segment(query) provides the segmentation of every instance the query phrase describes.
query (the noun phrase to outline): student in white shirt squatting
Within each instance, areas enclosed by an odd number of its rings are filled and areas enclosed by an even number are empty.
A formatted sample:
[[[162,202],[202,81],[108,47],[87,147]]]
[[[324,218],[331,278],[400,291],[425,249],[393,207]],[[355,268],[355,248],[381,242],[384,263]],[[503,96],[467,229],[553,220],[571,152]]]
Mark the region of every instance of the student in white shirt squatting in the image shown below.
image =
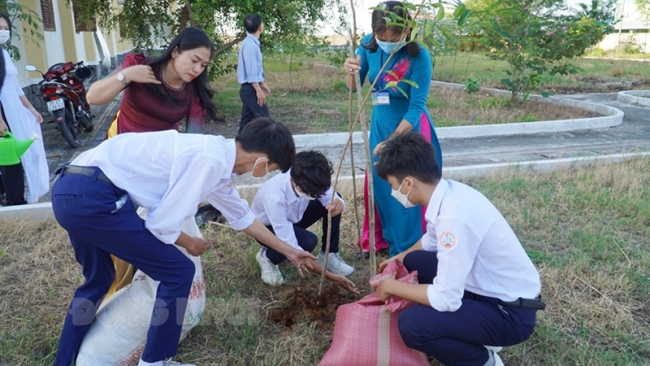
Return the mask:
[[[391,185],[393,196],[405,206],[426,205],[426,234],[408,250],[381,263],[379,271],[395,258],[401,260],[409,271],[418,270],[419,285],[406,284],[391,280],[381,282],[376,292],[383,301],[391,295],[411,300],[419,304],[403,310],[398,320],[399,330],[406,345],[434,357],[446,365],[504,365],[497,353],[504,346],[515,345],[528,339],[534,330],[537,310],[543,310],[545,306],[540,297],[541,284],[539,274],[505,219],[489,200],[479,192],[464,184],[442,178],[432,145],[416,132],[408,132],[387,140],[376,165],[377,173]]]
[[[354,268],[345,263],[339,255],[339,232],[341,215],[345,208],[344,203],[338,192],[330,205],[333,193],[331,185],[332,165],[322,153],[315,151],[305,151],[297,154],[294,164],[288,172],[277,175],[262,185],[254,198],[251,208],[257,218],[282,240],[297,249],[312,253],[318,243],[317,236],[306,229],[318,221],[322,221],[322,249],[319,254],[317,263],[312,265],[312,271],[320,274],[324,263],[328,226],[328,211],[331,215],[331,242],[326,277],[348,291],[358,293],[352,282],[345,278],[354,272]],[[283,254],[268,246],[258,252],[256,257],[261,269],[261,279],[269,285],[278,285],[283,283],[283,277],[277,265],[286,259]]]
[[[184,221],[193,216],[199,203],[205,200],[220,210],[233,228],[244,232],[286,256],[300,272],[317,258],[279,240],[251,212],[247,203],[234,188],[231,177],[234,173],[245,182],[278,169],[285,172],[291,167],[295,158],[295,147],[291,133],[286,127],[267,118],[260,118],[250,122],[234,140],[212,135],[180,134],[175,130],[119,135],[82,154],[63,169],[52,190],[52,205],[56,219],[68,233],[76,258],[81,265],[86,281],[76,290],[65,319],[55,362],[55,366],[67,366],[74,364],[80,345],[94,318],[96,311],[114,279],[114,271],[110,253],[129,262],[160,283],[145,348],[139,365],[167,365],[176,353],[186,306],[195,270],[194,264],[173,243],[185,248],[192,255],[202,255],[207,249],[207,240],[189,236],[178,229]],[[149,210],[144,222],[136,213],[134,203]]]

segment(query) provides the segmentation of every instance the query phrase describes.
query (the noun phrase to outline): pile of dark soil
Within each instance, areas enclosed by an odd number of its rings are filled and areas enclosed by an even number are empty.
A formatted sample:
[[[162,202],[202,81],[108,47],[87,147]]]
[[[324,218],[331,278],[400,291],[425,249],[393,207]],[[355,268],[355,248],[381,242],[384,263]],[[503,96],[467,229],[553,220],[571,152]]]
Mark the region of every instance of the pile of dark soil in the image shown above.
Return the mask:
[[[341,305],[355,301],[360,297],[356,295],[348,293],[331,283],[325,283],[321,295],[318,295],[318,282],[311,283],[299,283],[282,291],[278,296],[283,306],[272,311],[268,317],[273,321],[279,323],[287,327],[291,327],[295,323],[304,320],[315,322],[320,326],[326,329],[333,329],[333,325],[337,308]]]

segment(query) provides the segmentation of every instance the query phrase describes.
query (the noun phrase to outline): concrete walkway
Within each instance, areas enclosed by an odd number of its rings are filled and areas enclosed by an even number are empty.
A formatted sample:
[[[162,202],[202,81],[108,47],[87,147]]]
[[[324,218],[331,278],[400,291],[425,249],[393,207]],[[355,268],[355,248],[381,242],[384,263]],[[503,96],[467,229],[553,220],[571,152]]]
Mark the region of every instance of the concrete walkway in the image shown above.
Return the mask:
[[[623,110],[625,114],[622,125],[608,128],[578,131],[505,136],[478,137],[472,138],[446,138],[440,140],[443,156],[443,168],[483,165],[502,163],[517,163],[533,161],[545,161],[553,159],[572,158],[650,151],[650,108],[623,103],[617,100],[617,93],[566,95],[565,97],[609,105]],[[315,145],[309,146],[302,146],[301,149],[309,148],[323,151],[334,164],[338,164],[342,150],[342,146]],[[365,156],[362,143],[356,143],[353,148],[355,152],[355,164],[358,173],[363,173],[361,167],[365,166]],[[351,175],[349,154],[345,159],[342,176]]]
[[[579,158],[641,152],[650,152],[650,108],[626,103],[617,99],[617,93],[601,93],[595,94],[567,95],[563,97],[604,104],[621,109],[625,113],[622,125],[608,128],[577,131],[520,135],[462,138],[445,138],[440,140],[443,154],[444,174],[465,168],[480,170],[505,164],[532,162],[552,162],[567,158],[569,161]],[[106,132],[119,106],[119,99],[96,109],[95,132],[83,136],[84,147],[74,150],[69,148],[53,124],[43,125],[44,137],[52,179],[57,168],[80,153],[101,143]],[[319,137],[308,139],[309,145],[301,144],[297,137],[298,150],[313,149],[323,151],[336,168],[339,162],[343,146],[328,139]],[[366,159],[361,140],[357,138],[354,145],[356,173],[362,175]],[[349,178],[352,174],[349,151],[345,157],[340,176]],[[42,198],[40,202],[49,202],[49,194]],[[1,212],[10,208],[0,208]]]

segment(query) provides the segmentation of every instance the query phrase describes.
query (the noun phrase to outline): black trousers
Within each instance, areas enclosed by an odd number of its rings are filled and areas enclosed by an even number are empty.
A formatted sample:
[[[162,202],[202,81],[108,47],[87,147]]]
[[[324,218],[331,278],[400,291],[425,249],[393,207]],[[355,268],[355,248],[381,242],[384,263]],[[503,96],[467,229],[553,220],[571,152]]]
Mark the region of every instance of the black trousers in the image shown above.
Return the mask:
[[[239,125],[238,134],[242,130],[245,125],[252,120],[258,117],[270,117],[267,103],[260,107],[257,103],[257,94],[251,83],[246,83],[241,85],[240,92],[240,98],[242,101],[242,108],[241,119]]]
[[[488,350],[482,345],[497,346],[511,346],[525,341],[533,333],[536,321],[536,310],[504,305],[496,298],[478,295],[465,290],[461,307],[454,312],[441,312],[432,307],[419,304],[404,309],[398,319],[399,331],[406,345],[434,357],[444,365],[471,366],[482,366],[489,360]],[[404,259],[404,264],[409,271],[417,270],[419,283],[431,284],[437,273],[438,262],[436,253],[420,250],[409,253]]]
[[[304,250],[311,253],[316,247],[318,240],[315,234],[305,229],[307,229],[318,220],[322,220],[322,251],[325,252],[327,240],[328,222],[327,218],[328,212],[319,200],[311,200],[301,220],[297,223],[293,225],[295,236],[300,247]],[[330,253],[339,253],[339,236],[341,216],[340,214],[331,218],[332,225],[331,234]],[[273,249],[267,247],[266,256],[273,264],[279,264],[287,258]],[[273,232],[272,226],[266,226]]]
[[[15,205],[27,204],[24,198],[24,190],[25,184],[24,171],[21,163],[9,166],[0,166],[0,171],[2,182],[4,187],[6,202],[6,206]],[[5,121],[11,131],[11,129],[2,109],[2,116]]]

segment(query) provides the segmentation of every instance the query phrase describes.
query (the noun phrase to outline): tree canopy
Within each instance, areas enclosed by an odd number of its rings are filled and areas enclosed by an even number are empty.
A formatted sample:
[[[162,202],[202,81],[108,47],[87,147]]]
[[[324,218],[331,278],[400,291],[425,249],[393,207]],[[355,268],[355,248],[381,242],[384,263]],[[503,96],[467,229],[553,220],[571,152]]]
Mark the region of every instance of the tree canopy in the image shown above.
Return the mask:
[[[97,22],[102,28],[108,29],[113,28],[118,29],[123,38],[131,41],[136,49],[144,50],[153,49],[165,44],[180,30],[188,26],[195,26],[203,29],[212,37],[219,55],[245,38],[245,33],[242,23],[244,17],[251,13],[258,13],[264,18],[265,30],[262,40],[263,47],[268,50],[275,49],[282,49],[282,45],[294,44],[298,42],[306,42],[307,38],[316,32],[318,25],[326,21],[330,23],[338,20],[334,18],[340,2],[336,0],[157,0],[124,0],[119,9],[113,8],[111,0],[67,0],[75,3],[75,9],[80,9],[75,16],[88,24]]]

